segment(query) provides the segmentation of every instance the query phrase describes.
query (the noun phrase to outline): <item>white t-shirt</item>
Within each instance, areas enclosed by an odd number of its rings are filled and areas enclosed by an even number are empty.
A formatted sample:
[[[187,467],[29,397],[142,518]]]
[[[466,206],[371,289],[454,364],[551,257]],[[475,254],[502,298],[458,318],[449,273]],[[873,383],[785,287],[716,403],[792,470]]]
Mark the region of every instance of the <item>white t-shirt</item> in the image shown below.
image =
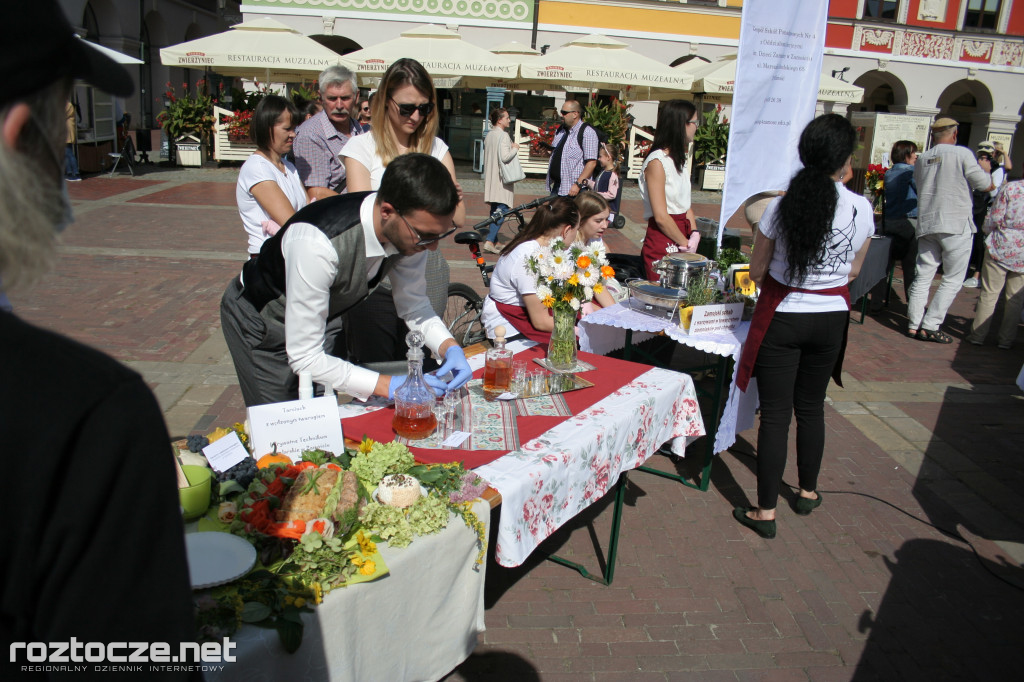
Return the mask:
[[[340,153],[341,158],[349,157],[359,162],[370,171],[371,190],[378,190],[385,168],[377,151],[375,141],[372,132],[367,134],[355,136],[348,141]],[[441,161],[448,152],[448,146],[439,138],[434,138],[430,155]]]
[[[833,221],[832,231],[826,241],[825,251],[819,263],[809,270],[804,282],[789,282],[786,277],[787,268],[785,238],[777,229],[778,207],[782,197],[777,198],[770,203],[757,227],[765,236],[775,240],[775,246],[768,273],[782,284],[808,289],[826,289],[846,284],[856,255],[867,239],[874,234],[873,209],[866,197],[850,192],[841,182],[836,182],[838,199]],[[777,312],[824,312],[847,310],[846,304],[841,296],[825,296],[795,292],[788,295],[777,308]]]
[[[677,215],[684,214],[691,206],[691,189],[688,174],[688,168],[684,163],[682,172],[678,172],[675,167],[674,162],[663,150],[655,150],[647,156],[638,179],[644,207],[643,216],[645,220],[650,219],[653,215],[644,171],[651,162],[658,160],[664,168],[665,180],[665,195],[667,210],[670,215]]]
[[[539,243],[535,240],[530,240],[519,245],[511,252],[499,258],[491,277],[489,294],[484,299],[481,322],[485,328],[487,337],[493,339],[495,328],[500,325],[506,326],[506,336],[511,336],[516,333],[514,328],[498,311],[494,301],[525,308],[523,295],[536,294],[537,278],[527,267],[527,260],[539,250]]]
[[[281,189],[292,206],[296,211],[307,204],[307,194],[295,167],[289,160],[282,159],[285,169],[284,174],[262,155],[254,153],[248,158],[240,169],[236,189],[236,200],[241,218],[248,237],[248,253],[253,254],[258,253],[262,244],[266,238],[263,231],[262,223],[271,219],[258,202],[251,192],[252,187],[261,182],[268,181],[275,182]]]

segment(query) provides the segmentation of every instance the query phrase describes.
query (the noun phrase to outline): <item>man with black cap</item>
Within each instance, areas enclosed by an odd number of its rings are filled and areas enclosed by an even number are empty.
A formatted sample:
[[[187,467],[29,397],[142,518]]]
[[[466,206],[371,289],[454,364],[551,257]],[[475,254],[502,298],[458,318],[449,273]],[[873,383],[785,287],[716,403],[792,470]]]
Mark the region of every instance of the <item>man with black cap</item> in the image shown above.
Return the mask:
[[[114,662],[101,653],[120,642],[113,656],[130,655],[126,642],[167,642],[176,654],[179,642],[195,640],[183,527],[167,431],[158,404],[140,376],[101,353],[66,338],[25,323],[10,312],[0,311],[0,440],[12,453],[4,499],[7,516],[0,552],[0,630],[11,651],[4,657],[3,680],[39,673],[42,664],[73,660],[84,668],[77,675],[107,678],[100,664]],[[76,36],[55,0],[33,0],[0,25],[0,71],[5,75],[0,94],[0,274],[9,289],[37,281],[53,259],[57,235],[70,221],[70,207],[64,189],[65,105],[74,77],[123,97],[134,89],[127,71]],[[147,671],[146,677],[201,678],[201,672]],[[69,658],[68,643],[78,642],[77,658]]]
[[[952,338],[939,329],[952,302],[962,286],[970,255],[973,236],[977,229],[972,218],[972,189],[990,191],[993,187],[987,161],[978,161],[969,149],[956,145],[958,123],[951,118],[941,117],[931,124],[933,147],[919,155],[915,164],[914,178],[918,194],[918,252],[915,278],[909,292],[908,311],[909,322],[908,335],[919,340],[947,344],[952,343]],[[929,305],[928,295],[934,275],[940,264],[944,273],[938,288]]]

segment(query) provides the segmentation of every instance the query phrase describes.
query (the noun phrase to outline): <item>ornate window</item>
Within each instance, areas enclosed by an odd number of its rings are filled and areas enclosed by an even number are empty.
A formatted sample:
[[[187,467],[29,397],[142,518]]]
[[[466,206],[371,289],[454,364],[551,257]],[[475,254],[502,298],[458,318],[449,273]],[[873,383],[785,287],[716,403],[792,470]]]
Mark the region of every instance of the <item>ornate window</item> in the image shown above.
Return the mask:
[[[963,30],[980,29],[996,30],[998,22],[1002,0],[968,0],[967,7],[964,17]]]

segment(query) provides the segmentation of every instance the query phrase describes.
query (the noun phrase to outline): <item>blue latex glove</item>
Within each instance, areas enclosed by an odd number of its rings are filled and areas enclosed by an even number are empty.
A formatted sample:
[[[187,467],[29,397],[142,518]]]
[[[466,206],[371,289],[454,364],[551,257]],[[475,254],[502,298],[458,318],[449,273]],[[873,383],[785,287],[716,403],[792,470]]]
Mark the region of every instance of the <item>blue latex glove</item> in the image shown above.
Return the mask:
[[[445,354],[445,362],[440,366],[436,372],[436,376],[443,376],[450,372],[453,374],[453,380],[446,385],[447,390],[454,390],[460,388],[471,379],[473,373],[462,348],[456,345],[449,348]]]
[[[395,375],[390,378],[388,392],[388,399],[394,399],[395,392],[405,381],[407,377],[404,375]]]

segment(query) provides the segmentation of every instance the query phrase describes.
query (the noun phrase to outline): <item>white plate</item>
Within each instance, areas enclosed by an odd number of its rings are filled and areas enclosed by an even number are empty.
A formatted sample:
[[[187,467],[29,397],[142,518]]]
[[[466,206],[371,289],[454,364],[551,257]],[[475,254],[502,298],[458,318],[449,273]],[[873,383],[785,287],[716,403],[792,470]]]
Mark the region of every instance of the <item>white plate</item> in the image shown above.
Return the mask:
[[[242,576],[250,570],[256,561],[256,550],[252,545],[240,537],[225,532],[198,532],[186,534],[185,538],[191,583],[193,589],[202,589],[227,583]]]

